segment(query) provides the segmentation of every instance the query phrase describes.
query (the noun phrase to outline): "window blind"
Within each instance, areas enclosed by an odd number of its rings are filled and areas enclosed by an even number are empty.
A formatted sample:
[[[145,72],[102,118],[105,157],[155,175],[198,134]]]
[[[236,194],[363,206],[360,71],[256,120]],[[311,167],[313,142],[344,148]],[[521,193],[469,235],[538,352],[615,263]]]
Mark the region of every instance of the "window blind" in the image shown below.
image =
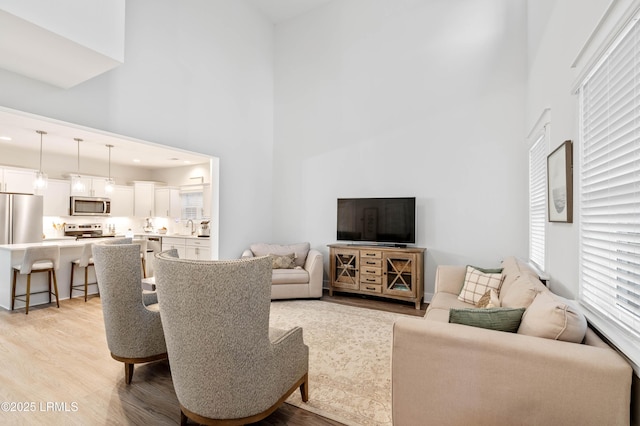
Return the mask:
[[[580,86],[581,132],[579,191],[580,195],[579,219],[580,229],[580,299],[583,304],[607,318],[632,340],[640,343],[640,27],[635,20],[630,24]]]
[[[181,200],[181,218],[184,220],[193,219],[191,220],[201,219],[203,210],[203,192],[189,192],[183,191],[180,196]]]
[[[545,135],[543,134],[534,142],[529,151],[529,260],[535,264],[543,271],[545,267],[545,233],[546,211],[546,146]]]

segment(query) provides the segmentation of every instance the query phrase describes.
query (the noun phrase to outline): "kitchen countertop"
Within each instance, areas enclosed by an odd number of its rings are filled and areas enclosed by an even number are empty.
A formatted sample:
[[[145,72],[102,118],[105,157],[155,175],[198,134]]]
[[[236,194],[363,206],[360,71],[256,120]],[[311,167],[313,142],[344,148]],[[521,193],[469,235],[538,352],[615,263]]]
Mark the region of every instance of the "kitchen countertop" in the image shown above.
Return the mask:
[[[156,237],[169,237],[174,238],[195,239],[202,239],[207,240],[210,238],[209,236],[205,237],[200,237],[196,235],[173,234],[164,234],[149,232],[151,233],[134,233],[135,238],[136,237],[149,237],[147,236]],[[117,235],[117,237],[124,237],[124,235]]]

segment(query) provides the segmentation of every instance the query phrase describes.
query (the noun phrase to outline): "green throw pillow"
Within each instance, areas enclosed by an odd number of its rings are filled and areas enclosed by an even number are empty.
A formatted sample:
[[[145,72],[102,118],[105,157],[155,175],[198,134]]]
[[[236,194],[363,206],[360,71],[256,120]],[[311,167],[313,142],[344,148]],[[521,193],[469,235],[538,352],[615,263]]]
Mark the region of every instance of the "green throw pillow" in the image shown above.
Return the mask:
[[[506,308],[498,307],[496,308],[478,308],[458,309],[452,308],[449,312],[449,323],[454,323],[506,332],[517,333],[525,308]]]
[[[494,273],[498,274],[502,273],[503,269],[504,268],[483,268],[471,265],[466,265],[483,272],[481,273],[490,274]]]

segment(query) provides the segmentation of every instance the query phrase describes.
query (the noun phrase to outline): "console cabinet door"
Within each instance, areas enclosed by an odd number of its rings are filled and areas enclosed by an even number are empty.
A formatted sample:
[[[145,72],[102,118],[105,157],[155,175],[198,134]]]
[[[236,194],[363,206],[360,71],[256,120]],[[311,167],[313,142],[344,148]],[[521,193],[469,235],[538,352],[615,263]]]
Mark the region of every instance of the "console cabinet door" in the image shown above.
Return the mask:
[[[395,253],[384,253],[383,260],[383,293],[391,295],[407,297],[415,297],[417,284],[417,263],[415,254],[393,252]]]
[[[336,288],[359,289],[360,285],[359,264],[359,258],[360,254],[359,250],[345,249],[333,249],[332,247],[330,258],[331,285]]]

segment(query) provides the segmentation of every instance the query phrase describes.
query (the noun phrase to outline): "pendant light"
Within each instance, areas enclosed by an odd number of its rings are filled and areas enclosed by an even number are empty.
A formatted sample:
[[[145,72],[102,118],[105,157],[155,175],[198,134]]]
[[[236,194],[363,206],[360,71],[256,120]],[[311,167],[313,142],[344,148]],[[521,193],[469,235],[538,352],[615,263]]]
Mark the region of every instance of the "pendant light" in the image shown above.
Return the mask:
[[[113,145],[109,144],[105,145],[108,147],[109,151],[109,160],[108,164],[109,166],[108,173],[108,177],[105,181],[105,192],[110,193],[114,190],[115,180],[111,178],[111,148],[113,148]]]
[[[46,174],[42,170],[42,161],[43,139],[43,134],[47,134],[47,132],[40,130],[36,130],[36,133],[40,134],[40,159],[39,170],[36,174],[36,177],[34,183],[34,188],[42,190],[47,188],[48,184],[48,178]]]
[[[84,140],[80,138],[73,138],[77,143],[77,175],[73,175],[71,178],[71,182],[72,192],[76,193],[80,193],[85,192],[85,185],[81,178],[80,173],[80,143]]]

